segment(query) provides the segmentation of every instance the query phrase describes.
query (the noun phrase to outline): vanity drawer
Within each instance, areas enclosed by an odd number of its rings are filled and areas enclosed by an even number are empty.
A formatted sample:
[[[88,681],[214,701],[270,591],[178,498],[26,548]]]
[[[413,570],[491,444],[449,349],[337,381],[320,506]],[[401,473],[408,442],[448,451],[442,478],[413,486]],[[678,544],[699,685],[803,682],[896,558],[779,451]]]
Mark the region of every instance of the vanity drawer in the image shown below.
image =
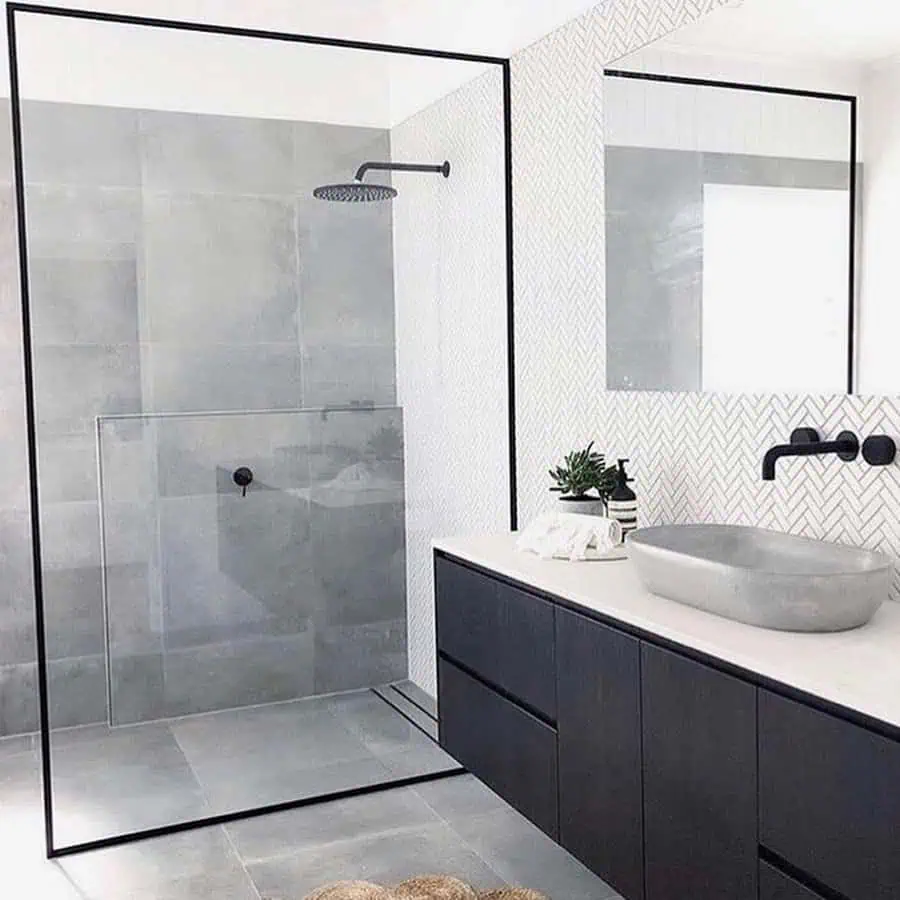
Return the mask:
[[[759,875],[759,900],[826,900],[821,895],[812,891],[767,863],[761,860]]]
[[[900,892],[900,744],[828,714],[762,690],[759,697],[759,753],[760,843],[800,870],[852,900],[896,900]]]
[[[435,566],[438,648],[440,652],[551,721],[556,719],[555,610],[553,605],[529,593],[441,557],[436,557]]]
[[[449,662],[441,659],[438,666],[438,679],[441,746],[464,766],[551,837],[558,838],[557,763],[557,736],[555,730],[490,689]]]

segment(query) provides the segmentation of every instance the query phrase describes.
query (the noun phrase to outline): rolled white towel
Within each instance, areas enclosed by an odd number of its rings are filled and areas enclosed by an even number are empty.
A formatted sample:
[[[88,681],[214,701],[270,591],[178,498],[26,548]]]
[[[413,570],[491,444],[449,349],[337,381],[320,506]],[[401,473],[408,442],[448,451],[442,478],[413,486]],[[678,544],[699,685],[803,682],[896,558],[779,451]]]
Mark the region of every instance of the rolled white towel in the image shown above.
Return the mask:
[[[517,549],[524,552],[532,552],[543,558],[555,558],[573,560],[583,560],[594,558],[610,551],[622,543],[622,528],[618,522],[607,518],[567,513],[552,512],[540,515],[519,534],[516,544]]]

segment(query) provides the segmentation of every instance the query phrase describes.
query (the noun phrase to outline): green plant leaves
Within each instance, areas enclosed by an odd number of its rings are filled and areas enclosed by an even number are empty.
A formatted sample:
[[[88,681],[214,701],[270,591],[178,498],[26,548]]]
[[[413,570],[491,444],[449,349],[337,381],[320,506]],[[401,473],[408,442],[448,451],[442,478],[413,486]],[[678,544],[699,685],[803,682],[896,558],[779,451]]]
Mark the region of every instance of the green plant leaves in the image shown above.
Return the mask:
[[[571,452],[564,457],[564,464],[550,469],[549,474],[554,484],[549,490],[574,497],[583,497],[593,490],[604,500],[610,496],[616,484],[616,467],[605,467],[605,455],[594,450],[593,440],[583,449]]]

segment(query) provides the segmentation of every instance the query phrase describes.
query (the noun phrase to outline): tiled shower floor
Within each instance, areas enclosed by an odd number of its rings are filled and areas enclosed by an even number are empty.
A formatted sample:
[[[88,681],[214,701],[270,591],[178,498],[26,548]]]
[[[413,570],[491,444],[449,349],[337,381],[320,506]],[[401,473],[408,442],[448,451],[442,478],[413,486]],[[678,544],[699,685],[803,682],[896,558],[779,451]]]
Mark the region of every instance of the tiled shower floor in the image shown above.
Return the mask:
[[[259,807],[456,768],[456,762],[373,691],[368,690],[116,728],[98,726],[55,732],[51,740],[56,845],[65,846],[200,818]]]
[[[617,895],[471,776],[459,776],[413,787],[390,790],[79,855],[54,862],[44,861],[38,754],[30,737],[0,741],[0,897],[38,897],[42,900],[182,900],[204,898],[300,900],[317,885],[344,878],[364,878],[389,883],[427,870],[454,874],[482,887],[522,883],[544,892],[553,900],[606,900]],[[406,775],[448,764],[449,758],[381,700],[367,692],[116,730],[84,729],[56,737],[61,838],[78,841],[105,832],[150,826],[164,819],[208,814],[224,804],[255,806],[284,796],[287,791],[316,793],[354,785],[364,776]]]

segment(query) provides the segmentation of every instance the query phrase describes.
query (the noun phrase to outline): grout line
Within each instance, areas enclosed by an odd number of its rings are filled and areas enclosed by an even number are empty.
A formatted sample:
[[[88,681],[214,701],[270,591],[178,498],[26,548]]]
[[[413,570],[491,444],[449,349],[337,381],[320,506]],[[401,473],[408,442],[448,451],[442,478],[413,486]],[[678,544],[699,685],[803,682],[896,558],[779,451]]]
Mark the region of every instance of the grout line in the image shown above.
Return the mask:
[[[224,834],[227,842],[238,861],[257,898],[262,899],[262,895],[254,880],[242,855],[239,851],[228,829],[227,824],[219,826]]]
[[[167,727],[175,742],[182,754],[199,788],[208,812],[212,814],[212,807],[211,800],[196,769],[187,752],[180,742],[173,728]],[[262,900],[262,896],[247,867],[243,858],[234,842],[226,824],[214,827],[222,832],[227,843],[235,855],[240,867],[250,884],[257,897]]]

